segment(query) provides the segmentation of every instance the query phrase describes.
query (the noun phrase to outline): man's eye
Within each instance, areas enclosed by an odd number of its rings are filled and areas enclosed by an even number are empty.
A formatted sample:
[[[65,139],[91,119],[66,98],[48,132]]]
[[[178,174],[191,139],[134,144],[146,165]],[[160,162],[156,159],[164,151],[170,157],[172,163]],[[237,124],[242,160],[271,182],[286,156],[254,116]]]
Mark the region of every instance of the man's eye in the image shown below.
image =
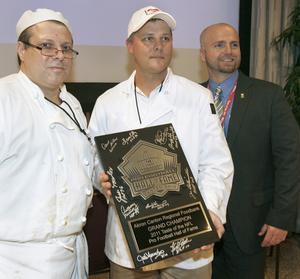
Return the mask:
[[[235,42],[231,44],[232,48],[238,48],[239,47],[239,43],[237,42]]]
[[[143,41],[148,42],[149,42],[153,41],[153,37],[149,36],[146,37],[145,38],[144,36]]]
[[[40,46],[45,49],[52,49],[53,47],[53,45],[49,43],[41,43]]]
[[[215,43],[215,48],[224,48],[225,47],[225,43],[217,43],[216,45]]]
[[[67,51],[71,51],[72,50],[71,46],[62,46],[62,50]]]
[[[162,41],[167,42],[171,40],[171,38],[167,36],[163,36],[165,37],[162,37]]]

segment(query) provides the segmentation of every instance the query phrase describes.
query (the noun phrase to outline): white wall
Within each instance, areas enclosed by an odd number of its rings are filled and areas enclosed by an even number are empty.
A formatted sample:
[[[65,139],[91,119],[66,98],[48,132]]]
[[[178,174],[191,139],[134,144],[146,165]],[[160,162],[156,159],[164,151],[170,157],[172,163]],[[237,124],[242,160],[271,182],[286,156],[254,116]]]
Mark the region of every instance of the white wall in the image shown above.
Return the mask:
[[[102,0],[28,0],[24,1],[14,0],[7,1],[1,0],[1,6],[6,8],[0,9],[0,77],[16,72],[18,68],[15,51],[15,26],[18,19],[26,9],[49,8],[61,11],[70,22],[73,32],[75,44],[74,48],[81,53],[76,59],[70,81],[101,82],[118,82],[127,78],[132,69],[125,45],[128,22],[132,13],[137,9],[147,5],[155,5],[172,14],[177,22],[177,27],[174,33],[174,54],[172,66],[174,72],[185,76],[197,82],[206,78],[206,69],[200,64],[198,51],[199,45],[199,35],[205,26],[217,22],[227,22],[238,28],[239,0],[187,0],[183,1],[167,0],[146,1],[138,0]]]

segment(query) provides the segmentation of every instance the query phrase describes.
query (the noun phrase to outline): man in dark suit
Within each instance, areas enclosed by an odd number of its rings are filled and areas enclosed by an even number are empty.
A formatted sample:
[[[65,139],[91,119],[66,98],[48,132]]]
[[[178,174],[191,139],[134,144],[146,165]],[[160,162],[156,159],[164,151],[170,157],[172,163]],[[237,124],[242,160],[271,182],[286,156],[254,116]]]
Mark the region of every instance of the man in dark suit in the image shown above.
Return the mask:
[[[202,61],[206,63],[210,80],[205,84],[213,93],[218,86],[222,92],[221,106],[216,105],[216,113],[221,112],[220,117],[232,155],[235,171],[232,190],[227,210],[227,222],[224,235],[221,241],[215,245],[215,259],[213,263],[213,278],[222,279],[228,278],[257,279],[264,278],[265,252],[265,247],[276,245],[285,240],[288,232],[295,225],[296,208],[300,179],[300,149],[299,128],[286,102],[281,87],[265,81],[250,78],[239,71],[241,57],[238,32],[228,24],[221,23],[209,26],[201,33],[200,40],[201,44],[200,55]]]

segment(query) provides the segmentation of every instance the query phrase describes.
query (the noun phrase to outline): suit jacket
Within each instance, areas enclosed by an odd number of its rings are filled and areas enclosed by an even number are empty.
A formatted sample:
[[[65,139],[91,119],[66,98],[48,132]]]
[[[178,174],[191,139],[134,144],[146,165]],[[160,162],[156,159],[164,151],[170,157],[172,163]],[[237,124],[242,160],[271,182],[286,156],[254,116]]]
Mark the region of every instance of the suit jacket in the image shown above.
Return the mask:
[[[231,226],[235,238],[241,250],[247,253],[252,253],[260,249],[262,238],[257,235],[264,223],[283,229],[293,230],[295,225],[298,193],[300,188],[300,141],[299,128],[284,97],[282,89],[278,86],[272,83],[247,77],[240,71],[228,129],[227,140],[233,159],[235,170],[232,189],[227,210],[227,225]]]

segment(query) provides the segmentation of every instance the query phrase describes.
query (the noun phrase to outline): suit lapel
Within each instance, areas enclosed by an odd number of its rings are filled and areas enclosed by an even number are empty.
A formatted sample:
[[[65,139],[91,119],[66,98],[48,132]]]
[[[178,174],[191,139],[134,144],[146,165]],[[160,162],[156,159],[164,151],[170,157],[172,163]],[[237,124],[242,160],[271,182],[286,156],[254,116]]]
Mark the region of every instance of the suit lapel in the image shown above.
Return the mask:
[[[244,119],[251,97],[250,90],[251,84],[251,80],[246,76],[242,73],[240,72],[239,74],[238,83],[235,96],[228,128],[227,139],[229,146],[233,144],[236,137],[238,133]]]

